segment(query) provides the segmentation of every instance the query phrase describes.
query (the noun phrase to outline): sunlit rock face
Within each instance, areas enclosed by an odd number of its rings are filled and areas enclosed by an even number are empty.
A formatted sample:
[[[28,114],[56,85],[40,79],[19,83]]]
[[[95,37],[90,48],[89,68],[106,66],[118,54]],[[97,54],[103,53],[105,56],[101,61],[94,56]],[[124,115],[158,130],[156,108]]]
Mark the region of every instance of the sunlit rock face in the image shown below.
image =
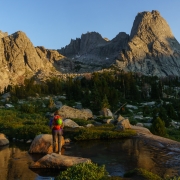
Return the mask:
[[[169,26],[164,18],[163,18],[158,11],[153,11],[151,12],[142,12],[137,15],[134,21],[130,36],[130,39],[125,49],[122,50],[117,58],[116,65],[120,68],[126,70],[126,71],[139,72],[146,75],[150,75],[163,76],[171,75],[180,76],[180,45],[173,35]]]
[[[42,78],[47,76],[47,77],[51,76],[48,74],[51,72],[58,73],[62,64],[58,64],[58,62],[65,58],[65,57],[61,55],[55,50],[48,50],[42,47],[39,47],[35,48],[30,40],[26,35],[24,32],[20,31],[13,33],[15,34],[9,35],[5,34],[0,31],[0,83],[1,81],[0,87],[0,91],[1,91],[10,84],[20,84],[24,82],[24,79],[33,77],[33,76],[37,77],[37,76],[42,74]]]

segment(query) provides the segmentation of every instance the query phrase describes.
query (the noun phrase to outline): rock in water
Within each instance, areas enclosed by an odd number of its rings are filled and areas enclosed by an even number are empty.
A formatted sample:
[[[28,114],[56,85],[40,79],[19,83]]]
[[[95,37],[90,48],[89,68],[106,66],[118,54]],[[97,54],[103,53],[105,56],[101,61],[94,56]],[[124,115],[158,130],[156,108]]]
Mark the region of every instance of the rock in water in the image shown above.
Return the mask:
[[[54,153],[50,154],[44,156],[36,162],[32,163],[30,166],[30,168],[50,168],[65,169],[74,165],[82,163],[87,163],[91,162],[91,160],[86,158],[79,157],[75,157],[69,156],[61,155]]]

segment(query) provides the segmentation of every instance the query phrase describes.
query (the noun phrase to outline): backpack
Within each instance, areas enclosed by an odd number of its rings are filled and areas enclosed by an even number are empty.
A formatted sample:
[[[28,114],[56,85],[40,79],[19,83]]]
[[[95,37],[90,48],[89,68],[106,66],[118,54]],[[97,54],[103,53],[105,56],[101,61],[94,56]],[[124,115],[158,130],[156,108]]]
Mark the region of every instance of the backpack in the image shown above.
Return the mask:
[[[58,130],[62,128],[63,128],[63,121],[61,116],[59,115],[54,115],[53,122],[53,129]]]

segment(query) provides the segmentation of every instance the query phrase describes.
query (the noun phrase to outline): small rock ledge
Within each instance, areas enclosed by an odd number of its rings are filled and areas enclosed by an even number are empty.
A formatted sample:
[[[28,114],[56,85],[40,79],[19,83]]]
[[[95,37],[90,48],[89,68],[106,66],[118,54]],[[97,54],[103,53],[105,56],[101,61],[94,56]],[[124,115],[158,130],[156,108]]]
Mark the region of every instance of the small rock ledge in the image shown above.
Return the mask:
[[[89,159],[80,157],[76,157],[61,155],[54,153],[50,154],[48,154],[42,157],[42,158],[35,162],[30,165],[29,168],[33,169],[34,168],[50,168],[63,169],[67,169],[67,168],[77,164],[84,163],[89,163],[92,161]]]

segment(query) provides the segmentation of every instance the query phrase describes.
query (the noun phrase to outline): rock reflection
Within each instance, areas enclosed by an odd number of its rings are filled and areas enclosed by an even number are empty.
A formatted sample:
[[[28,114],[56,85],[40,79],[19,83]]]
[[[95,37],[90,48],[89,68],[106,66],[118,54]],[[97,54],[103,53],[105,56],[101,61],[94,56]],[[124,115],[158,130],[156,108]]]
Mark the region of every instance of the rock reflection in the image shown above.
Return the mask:
[[[9,146],[4,146],[0,148],[0,157],[1,161],[0,166],[0,179],[2,180],[6,180],[8,175],[8,165],[11,153],[11,149],[10,151]]]
[[[38,174],[32,173],[32,171],[28,168],[28,164],[32,162],[32,161],[27,151],[23,151],[16,147],[7,147],[3,149],[0,149],[0,157],[1,161],[0,166],[0,179],[3,180],[12,180],[16,179],[27,180],[34,180],[37,175]]]

